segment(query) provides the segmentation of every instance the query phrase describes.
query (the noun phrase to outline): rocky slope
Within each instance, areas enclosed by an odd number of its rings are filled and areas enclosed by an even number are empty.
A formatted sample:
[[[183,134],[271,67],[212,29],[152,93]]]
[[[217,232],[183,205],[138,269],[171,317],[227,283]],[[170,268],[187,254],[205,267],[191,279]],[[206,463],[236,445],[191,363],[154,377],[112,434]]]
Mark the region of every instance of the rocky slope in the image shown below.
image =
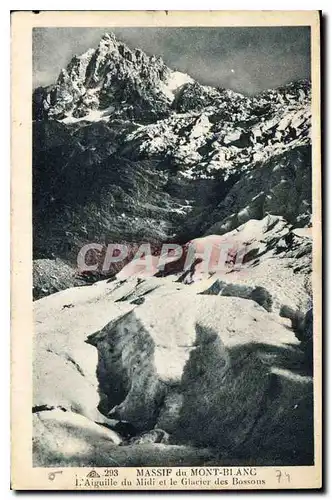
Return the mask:
[[[311,175],[310,82],[300,81],[250,97],[225,89],[203,86],[189,76],[168,68],[160,58],[149,56],[118,41],[112,34],[105,34],[98,47],[72,59],[54,85],[34,91],[33,159],[34,279],[35,318],[34,391],[34,464],[39,465],[96,465],[274,464],[310,464],[313,460],[312,403]],[[80,274],[76,264],[77,254],[84,244],[97,243],[103,246],[102,258],[109,243],[128,244],[131,257],[141,243],[149,242],[156,251],[166,241],[180,244],[184,256],[160,269],[157,251],[147,272],[129,258],[103,272],[101,257],[95,272]],[[191,267],[184,269],[184,261],[193,248]],[[212,248],[207,268],[202,256],[208,248]],[[220,250],[226,248],[227,255],[220,268]]]

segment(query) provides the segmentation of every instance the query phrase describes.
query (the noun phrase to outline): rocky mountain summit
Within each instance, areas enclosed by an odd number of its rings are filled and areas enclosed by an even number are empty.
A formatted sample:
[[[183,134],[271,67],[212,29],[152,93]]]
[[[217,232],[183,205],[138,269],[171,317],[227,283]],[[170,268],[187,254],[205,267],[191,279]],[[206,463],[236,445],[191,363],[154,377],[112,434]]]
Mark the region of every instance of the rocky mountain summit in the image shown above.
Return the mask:
[[[113,34],[106,33],[101,39],[97,49],[90,49],[80,56],[73,57],[67,67],[62,70],[55,85],[43,92],[38,89],[35,94],[40,96],[42,110],[36,110],[37,116],[45,114],[50,118],[73,120],[86,117],[91,114],[100,112],[100,117],[109,115],[136,120],[153,120],[168,114],[178,88],[185,84],[193,81],[191,77],[180,72],[170,70],[164,63],[161,57],[148,56],[139,49],[131,50],[124,44],[116,40]]]
[[[110,34],[105,34],[96,48],[74,57],[52,86],[35,89],[33,97],[33,218],[35,311],[34,416],[34,463],[41,466],[247,464],[311,464],[313,460],[312,335],[311,236],[311,89],[309,81],[299,81],[252,96],[203,85],[184,73],[168,68],[162,59],[130,48]],[[98,243],[105,250],[110,243],[126,244],[131,254],[143,243],[150,243],[155,251],[165,243],[176,243],[183,249],[183,258],[160,270],[157,254],[152,255],[153,266],[147,274],[127,259],[104,272],[97,258],[97,270],[82,274],[77,267],[77,255],[84,244]],[[218,249],[226,246],[234,253],[220,269]],[[190,247],[195,249],[191,268],[182,266]],[[207,247],[213,248],[207,270],[201,258]]]

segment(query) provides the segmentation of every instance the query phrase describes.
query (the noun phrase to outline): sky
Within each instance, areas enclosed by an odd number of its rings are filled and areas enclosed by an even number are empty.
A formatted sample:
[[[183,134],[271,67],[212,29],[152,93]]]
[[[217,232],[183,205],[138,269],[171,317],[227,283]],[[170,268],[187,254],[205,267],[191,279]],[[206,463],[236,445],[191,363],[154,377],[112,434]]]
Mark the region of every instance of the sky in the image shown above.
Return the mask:
[[[169,67],[187,73],[202,84],[227,88],[249,95],[254,94],[266,89],[280,86],[297,79],[310,78],[310,27],[289,27],[189,28],[112,28],[111,30],[119,40],[124,42],[131,48],[140,48],[148,54],[160,55]],[[79,55],[88,49],[96,47],[101,37],[105,32],[109,32],[111,28],[34,28],[33,33],[33,67],[34,87],[51,84],[55,82],[61,69],[66,66],[74,55]]]

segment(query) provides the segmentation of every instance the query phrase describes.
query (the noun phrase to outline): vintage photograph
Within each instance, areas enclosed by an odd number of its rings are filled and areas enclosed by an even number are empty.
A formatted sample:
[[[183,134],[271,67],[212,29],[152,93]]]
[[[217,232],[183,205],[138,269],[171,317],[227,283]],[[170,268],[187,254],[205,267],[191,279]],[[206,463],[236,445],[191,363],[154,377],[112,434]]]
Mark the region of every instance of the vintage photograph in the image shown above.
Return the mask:
[[[214,476],[228,476],[222,471],[245,467],[231,485],[258,487],[265,484],[254,476],[251,467],[315,466],[314,360],[316,312],[313,284],[313,187],[312,34],[310,25],[230,26],[96,26],[34,26],[31,31],[32,57],[31,139],[32,143],[32,283],[33,311],[31,452],[33,468],[45,468],[63,474],[68,467],[92,468],[90,478],[100,477],[93,468],[150,468],[151,476],[166,475],[164,468],[195,467]],[[180,486],[191,489],[205,485],[199,471],[181,479]],[[150,474],[142,473],[137,486],[154,487]]]

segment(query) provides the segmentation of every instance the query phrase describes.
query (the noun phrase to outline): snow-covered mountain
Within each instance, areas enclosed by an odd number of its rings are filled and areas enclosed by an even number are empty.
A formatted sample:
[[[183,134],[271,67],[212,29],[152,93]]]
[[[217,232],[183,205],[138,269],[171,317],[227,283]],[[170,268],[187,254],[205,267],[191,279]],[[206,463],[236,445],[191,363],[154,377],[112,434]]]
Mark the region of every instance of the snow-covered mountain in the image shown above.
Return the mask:
[[[80,247],[89,241],[105,243],[112,241],[138,242],[146,239],[156,242],[168,240],[185,240],[210,231],[210,227],[224,227],[225,221],[232,220],[231,227],[243,219],[243,213],[253,213],[262,217],[271,211],[270,199],[275,200],[275,192],[284,194],[281,202],[273,202],[273,213],[289,217],[299,225],[309,224],[311,207],[310,191],[304,186],[311,172],[310,138],[311,120],[311,87],[308,81],[299,81],[249,97],[230,90],[202,85],[188,75],[167,67],[161,57],[149,56],[139,49],[131,49],[108,32],[101,39],[97,47],[73,58],[61,72],[54,85],[34,90],[34,245],[36,258],[61,258],[73,263]],[[239,195],[245,183],[249,183],[251,198]],[[299,178],[295,197],[291,180]],[[290,207],[284,199],[291,195]],[[229,207],[234,207],[234,213],[227,213]]]
[[[56,83],[50,87],[36,89],[34,95],[34,113],[36,118],[57,120],[67,124],[100,121],[110,122],[119,119],[133,122],[134,130],[125,137],[121,153],[132,158],[165,158],[177,164],[186,177],[211,177],[216,170],[221,170],[226,178],[239,168],[264,161],[287,150],[310,142],[310,107],[311,91],[309,81],[294,82],[282,88],[269,90],[253,97],[246,97],[230,90],[201,85],[188,75],[168,68],[160,57],[150,56],[138,49],[131,49],[117,40],[113,34],[105,34],[96,49],[90,49],[80,56],[74,56],[66,68],[61,71]]]
[[[164,63],[161,57],[148,56],[139,49],[131,50],[123,43],[117,41],[114,35],[106,33],[101,39],[97,49],[91,49],[79,56],[74,56],[66,68],[61,71],[55,85],[50,87],[41,97],[43,110],[49,117],[71,121],[82,118],[99,119],[109,116],[115,116],[141,120],[151,120],[161,116],[167,115],[178,91],[185,84],[194,82],[190,76],[180,72],[170,70]]]

